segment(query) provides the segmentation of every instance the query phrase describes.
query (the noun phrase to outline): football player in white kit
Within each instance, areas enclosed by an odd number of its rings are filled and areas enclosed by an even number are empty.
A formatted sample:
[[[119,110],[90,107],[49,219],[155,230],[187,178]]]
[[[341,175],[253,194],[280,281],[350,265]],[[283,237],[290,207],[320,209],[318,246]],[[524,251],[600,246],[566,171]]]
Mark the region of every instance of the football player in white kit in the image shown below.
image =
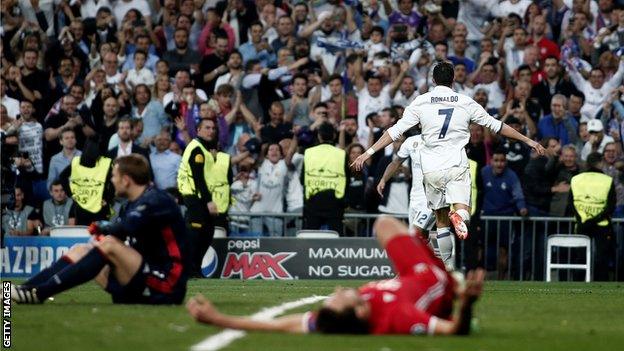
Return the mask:
[[[377,187],[378,192],[382,197],[386,183],[393,175],[400,166],[409,158],[411,159],[412,185],[410,193],[408,217],[410,229],[415,229],[417,235],[421,235],[428,241],[427,231],[431,230],[435,221],[434,213],[428,206],[423,183],[423,175],[420,163],[420,152],[423,144],[422,135],[415,135],[406,139],[401,146],[397,153],[397,158],[388,165]]]
[[[468,237],[467,223],[470,219],[471,182],[467,155],[465,149],[470,137],[469,126],[471,122],[479,124],[505,137],[525,142],[529,146],[539,155],[543,155],[545,151],[540,144],[526,137],[504,123],[489,115],[483,107],[467,96],[451,90],[454,78],[454,66],[449,62],[439,62],[433,69],[433,79],[436,86],[432,91],[417,97],[405,110],[402,118],[393,126],[384,132],[381,138],[363,154],[356,159],[351,166],[357,171],[361,170],[365,161],[375,153],[399,138],[404,132],[420,123],[424,144],[420,152],[424,186],[429,208],[435,211],[436,219],[438,247],[442,258],[446,265],[452,268],[453,240],[449,229],[452,222],[456,235],[462,240]],[[454,212],[449,212],[452,204]]]

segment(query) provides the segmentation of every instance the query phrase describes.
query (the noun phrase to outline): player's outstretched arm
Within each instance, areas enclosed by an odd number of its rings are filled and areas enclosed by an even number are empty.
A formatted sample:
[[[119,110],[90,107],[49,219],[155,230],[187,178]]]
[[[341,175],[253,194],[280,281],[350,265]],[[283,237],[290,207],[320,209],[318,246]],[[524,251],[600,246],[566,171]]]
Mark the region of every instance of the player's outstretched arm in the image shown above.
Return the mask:
[[[539,155],[544,155],[545,151],[541,144],[533,140],[532,140],[518,132],[514,129],[509,126],[505,123],[503,123],[500,132],[501,135],[505,137],[514,139],[525,143],[529,146]]]
[[[206,299],[201,295],[196,295],[187,302],[187,309],[192,317],[197,321],[201,323],[209,324],[224,328],[257,331],[265,331],[295,333],[304,333],[303,314],[293,314],[267,321],[255,320],[248,317],[225,315],[218,311],[211,302]]]
[[[383,175],[378,184],[377,189],[378,194],[382,197],[386,182],[395,174],[397,170],[405,160],[405,159],[401,158],[397,158],[390,163],[385,170]]]
[[[477,271],[468,271],[466,278],[466,286],[460,297],[461,300],[459,310],[453,320],[437,320],[433,333],[440,335],[468,335],[470,331],[470,327],[472,316],[472,309],[474,304],[481,295],[485,276],[485,269],[478,269]]]

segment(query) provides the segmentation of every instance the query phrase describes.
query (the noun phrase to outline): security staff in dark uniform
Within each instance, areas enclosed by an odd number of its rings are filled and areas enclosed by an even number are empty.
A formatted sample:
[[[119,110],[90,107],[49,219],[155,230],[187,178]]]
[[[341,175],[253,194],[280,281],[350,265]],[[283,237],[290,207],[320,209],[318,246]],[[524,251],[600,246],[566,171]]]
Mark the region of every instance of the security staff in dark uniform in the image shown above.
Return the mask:
[[[304,220],[304,229],[320,229],[323,225],[342,234],[342,223],[345,205],[344,197],[349,177],[349,172],[346,152],[334,146],[335,134],[334,127],[328,123],[323,123],[318,130],[318,136],[320,144],[305,151],[301,179],[304,189],[304,206],[303,210]]]
[[[587,156],[587,170],[571,178],[570,193],[576,218],[576,233],[591,236],[595,246],[594,271],[593,275],[594,280],[603,281],[608,280],[608,264],[615,247],[612,229],[611,217],[616,206],[616,194],[613,179],[602,172],[602,155],[598,153],[593,153]]]
[[[76,225],[88,225],[95,221],[108,219],[111,215],[110,206],[114,198],[114,188],[110,181],[112,173],[112,161],[110,158],[100,155],[99,144],[98,140],[89,138],[86,142],[81,156],[73,158],[70,165],[58,176],[63,184],[64,188],[69,190],[68,194],[74,201]]]
[[[218,152],[218,129],[215,121],[210,119],[202,119],[197,126],[197,137],[188,144],[183,154],[181,161],[177,179],[179,191],[187,208],[186,221],[193,250],[192,259],[192,269],[194,274],[199,275],[202,258],[212,241],[214,234],[215,219],[219,214],[219,206],[223,206],[224,202],[219,195],[223,195],[222,187],[217,180],[225,167],[225,163],[229,166],[229,158]],[[229,194],[227,203],[229,204]]]

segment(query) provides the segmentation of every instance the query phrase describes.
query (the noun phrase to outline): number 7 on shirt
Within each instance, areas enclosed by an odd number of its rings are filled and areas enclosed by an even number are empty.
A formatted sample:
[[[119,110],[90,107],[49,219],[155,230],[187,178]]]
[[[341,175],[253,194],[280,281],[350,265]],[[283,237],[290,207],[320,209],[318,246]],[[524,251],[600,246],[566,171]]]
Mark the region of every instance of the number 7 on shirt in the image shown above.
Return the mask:
[[[439,134],[439,138],[437,139],[443,139],[445,136],[447,132],[450,122],[454,109],[455,108],[450,108],[446,109],[440,109],[438,114],[443,116],[444,114],[445,118],[443,125]]]

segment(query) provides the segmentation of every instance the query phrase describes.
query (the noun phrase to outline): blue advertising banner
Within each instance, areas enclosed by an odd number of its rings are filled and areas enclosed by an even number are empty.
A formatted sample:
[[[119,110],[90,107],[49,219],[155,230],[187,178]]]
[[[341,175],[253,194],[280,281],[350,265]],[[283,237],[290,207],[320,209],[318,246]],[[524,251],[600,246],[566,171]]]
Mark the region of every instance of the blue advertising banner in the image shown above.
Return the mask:
[[[48,267],[66,253],[75,244],[88,242],[89,238],[69,237],[16,237],[6,236],[4,239],[4,246],[1,250],[1,255],[0,275],[4,278],[26,278],[38,273],[43,269]]]

